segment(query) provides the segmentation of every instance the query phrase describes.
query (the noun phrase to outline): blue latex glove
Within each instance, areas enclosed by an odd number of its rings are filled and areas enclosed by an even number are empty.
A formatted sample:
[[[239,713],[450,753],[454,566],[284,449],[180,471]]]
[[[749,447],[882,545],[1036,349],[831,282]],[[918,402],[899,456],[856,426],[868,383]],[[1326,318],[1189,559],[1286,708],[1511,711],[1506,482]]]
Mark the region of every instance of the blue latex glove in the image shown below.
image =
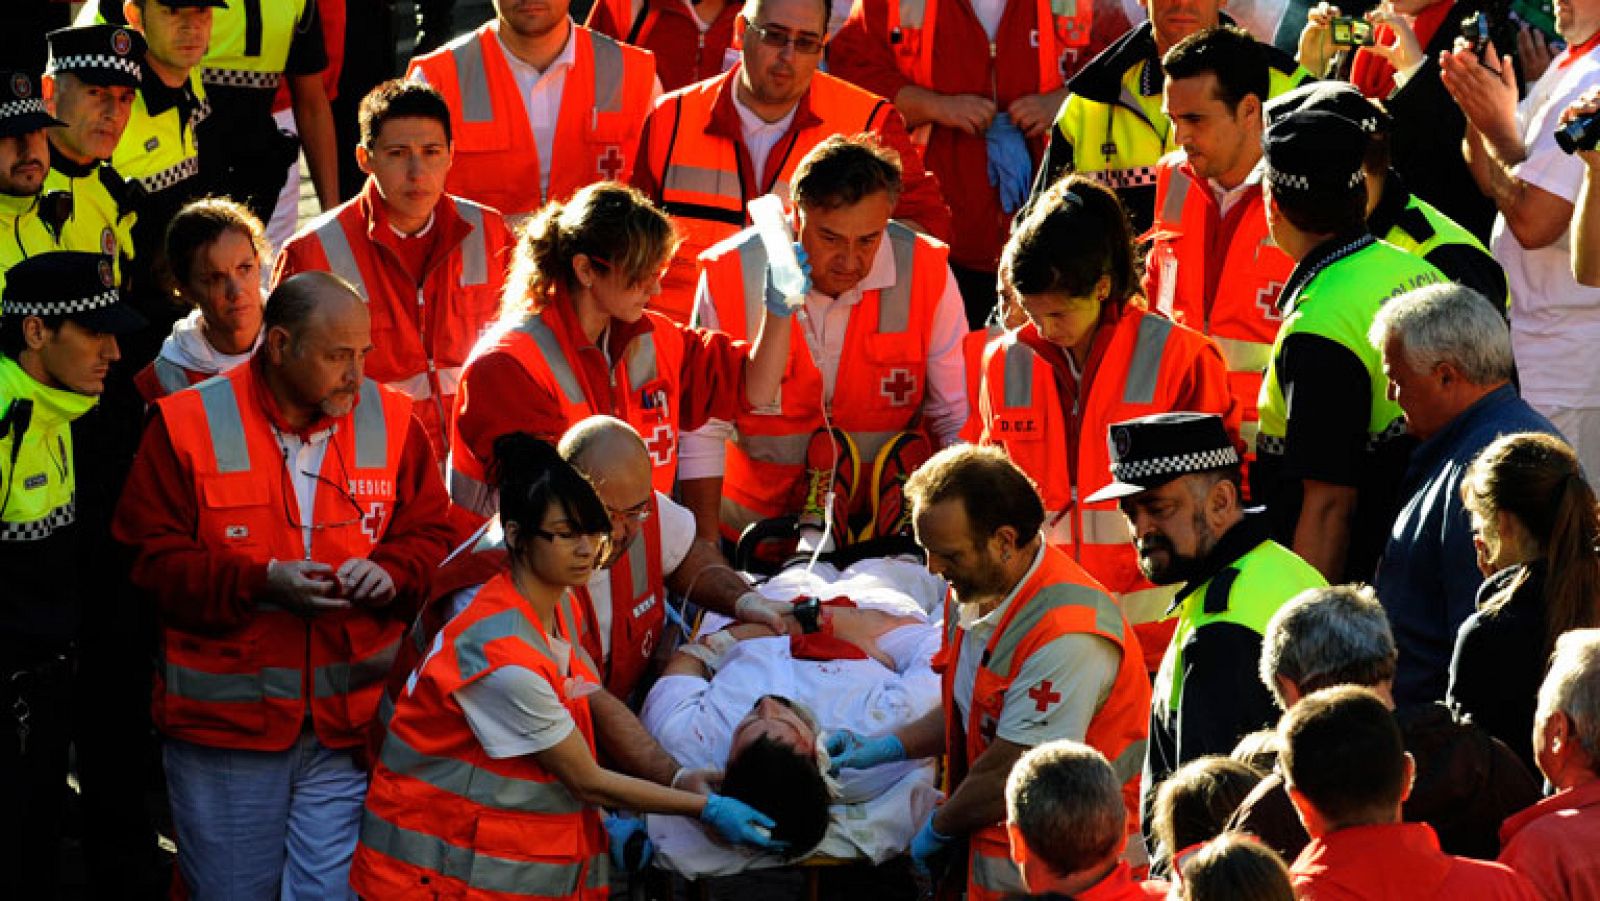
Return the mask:
[[[700,815],[701,821],[712,827],[726,840],[732,843],[750,845],[762,850],[781,854],[787,850],[787,843],[771,839],[771,830],[776,824],[771,818],[738,800],[716,794],[707,795],[706,803]]]
[[[906,759],[905,749],[900,740],[892,734],[867,737],[849,730],[842,729],[829,734],[825,741],[825,748],[830,758],[830,772],[835,774],[842,768],[865,769],[886,763],[896,762]]]
[[[794,311],[789,307],[785,297],[773,286],[769,268],[766,279],[764,303],[768,311],[778,318],[788,318]],[[796,241],[793,245],[798,264],[805,277],[805,282],[800,295],[808,294],[812,286],[810,265],[808,256],[800,242]]]
[[[933,826],[934,813],[930,813],[927,820],[911,842],[910,851],[914,868],[925,876],[942,869],[951,849],[954,837],[944,835],[935,830]]]
[[[1024,135],[1003,111],[995,115],[986,133],[988,181],[997,189],[1002,210],[1009,215],[1015,212],[1027,199],[1031,186],[1033,166]]]
[[[650,839],[643,819],[629,816],[611,815],[605,818],[603,822],[610,839],[609,843],[611,858],[618,871],[625,873],[641,872],[653,857],[654,847]],[[630,841],[634,840],[637,835],[639,842],[635,866],[630,867],[627,852]]]

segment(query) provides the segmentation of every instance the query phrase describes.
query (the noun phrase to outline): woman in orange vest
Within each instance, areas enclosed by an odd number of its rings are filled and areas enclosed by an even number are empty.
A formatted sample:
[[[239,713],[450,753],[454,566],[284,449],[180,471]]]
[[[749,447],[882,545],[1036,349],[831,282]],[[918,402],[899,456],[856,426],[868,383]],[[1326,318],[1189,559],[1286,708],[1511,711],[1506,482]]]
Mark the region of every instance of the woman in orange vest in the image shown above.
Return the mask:
[[[607,837],[599,807],[698,817],[728,841],[782,852],[771,836],[774,820],[735,799],[674,789],[604,769],[596,763],[589,696],[600,689],[599,670],[581,643],[582,622],[571,590],[585,583],[610,542],[611,517],[590,484],[549,445],[523,433],[498,438],[494,448],[510,572],[493,577],[439,635],[399,697],[372,776],[363,828],[351,871],[351,885],[365,898],[455,897],[476,899],[565,898],[599,901],[607,897]]]
[[[1003,445],[1013,460],[1036,481],[1046,506],[1045,539],[1065,550],[1117,597],[1136,628],[1151,672],[1158,668],[1172,625],[1159,623],[1177,586],[1157,588],[1141,574],[1127,521],[1113,501],[1086,505],[1082,500],[1111,481],[1106,439],[1111,423],[1155,413],[1189,411],[1219,414],[1237,444],[1240,413],[1229,389],[1225,360],[1212,340],[1149,310],[1138,289],[1133,241],[1126,213],[1113,192],[1084,176],[1068,175],[1039,198],[1012,235],[1000,262],[1029,320],[1022,328],[990,342],[984,350],[978,409],[982,424],[980,443]]]
[[[679,432],[701,426],[710,417],[731,420],[744,409],[775,403],[791,343],[786,306],[772,303],[753,346],[734,341],[721,332],[686,327],[644,307],[660,290],[660,279],[679,242],[670,219],[637,190],[611,181],[583,187],[567,203],[549,203],[523,230],[506,283],[506,298],[499,320],[469,358],[458,393],[451,440],[449,489],[453,503],[482,520],[495,512],[494,495],[486,483],[483,466],[497,437],[521,430],[553,442],[573,423],[598,413],[625,419],[643,437],[652,459],[655,488],[669,494],[675,481]]]

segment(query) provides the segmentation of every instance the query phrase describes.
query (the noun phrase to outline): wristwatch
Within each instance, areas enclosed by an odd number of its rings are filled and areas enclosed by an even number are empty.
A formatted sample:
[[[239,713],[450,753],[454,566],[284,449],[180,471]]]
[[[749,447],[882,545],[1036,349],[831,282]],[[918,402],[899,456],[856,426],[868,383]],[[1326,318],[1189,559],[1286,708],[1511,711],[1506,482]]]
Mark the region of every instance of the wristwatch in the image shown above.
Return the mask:
[[[793,604],[793,615],[801,627],[803,632],[807,634],[813,634],[821,631],[821,617],[822,609],[820,599],[814,596]]]

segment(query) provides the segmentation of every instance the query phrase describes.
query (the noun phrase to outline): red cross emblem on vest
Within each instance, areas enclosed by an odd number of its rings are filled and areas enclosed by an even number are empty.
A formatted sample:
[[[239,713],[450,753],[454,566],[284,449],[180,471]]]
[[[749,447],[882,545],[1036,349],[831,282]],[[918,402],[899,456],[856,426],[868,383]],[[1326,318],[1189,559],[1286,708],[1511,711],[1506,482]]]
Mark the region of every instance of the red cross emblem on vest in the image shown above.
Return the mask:
[[[598,173],[604,178],[610,180],[621,180],[625,161],[624,156],[619,145],[607,145],[597,162]]]
[[[1044,713],[1053,705],[1061,700],[1062,696],[1059,692],[1053,690],[1053,682],[1046,680],[1039,683],[1027,692],[1027,696],[1035,702],[1037,712]]]
[[[675,448],[675,437],[671,426],[664,423],[656,426],[646,444],[647,449],[654,464],[660,466],[666,466],[671,462],[673,452]]]
[[[375,543],[379,540],[385,514],[385,504],[380,501],[375,501],[368,504],[367,512],[361,521],[361,529],[368,538]]]
[[[1284,317],[1276,304],[1284,286],[1282,282],[1270,281],[1257,292],[1255,303],[1260,308],[1267,319],[1280,322]]]
[[[887,398],[893,406],[906,406],[909,402],[917,387],[916,379],[909,370],[901,368],[892,369],[880,382],[880,393]]]

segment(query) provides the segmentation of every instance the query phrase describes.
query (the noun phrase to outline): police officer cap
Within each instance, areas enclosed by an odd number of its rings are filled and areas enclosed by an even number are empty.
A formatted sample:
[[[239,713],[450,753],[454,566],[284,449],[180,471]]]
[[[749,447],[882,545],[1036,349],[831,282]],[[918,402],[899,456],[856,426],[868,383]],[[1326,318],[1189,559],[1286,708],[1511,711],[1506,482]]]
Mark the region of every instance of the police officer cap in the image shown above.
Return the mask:
[[[55,251],[36,255],[20,261],[7,271],[3,297],[0,301],[0,314],[6,317],[63,316],[94,332],[120,334],[139,330],[147,324],[145,318],[120,298],[111,256],[73,251]]]
[[[138,87],[141,81],[141,62],[146,52],[146,43],[142,35],[128,27],[104,24],[59,29],[48,34],[49,56],[45,74],[69,73],[86,83],[98,86],[115,86]]]
[[[0,69],[0,137],[10,137],[64,124],[46,112],[36,80],[25,72]]]
[[[162,5],[170,9],[195,8],[211,7],[216,8],[226,8],[229,0],[155,0]]]
[[[1275,193],[1296,193],[1302,195],[1337,195],[1361,184],[1365,178],[1363,163],[1369,137],[1358,124],[1343,116],[1319,110],[1298,110],[1283,116],[1268,126],[1263,135],[1263,154],[1266,180]]]
[[[1177,412],[1148,416],[1116,423],[1110,427],[1107,438],[1110,453],[1112,482],[1087,498],[1088,504],[1127,497],[1158,487],[1184,475],[1205,472],[1239,464],[1242,460],[1219,415],[1190,412]]]
[[[1269,124],[1290,113],[1299,110],[1318,110],[1342,116],[1356,123],[1368,134],[1387,133],[1392,130],[1392,117],[1348,82],[1327,80],[1307,83],[1269,101],[1264,108],[1266,120]]]

